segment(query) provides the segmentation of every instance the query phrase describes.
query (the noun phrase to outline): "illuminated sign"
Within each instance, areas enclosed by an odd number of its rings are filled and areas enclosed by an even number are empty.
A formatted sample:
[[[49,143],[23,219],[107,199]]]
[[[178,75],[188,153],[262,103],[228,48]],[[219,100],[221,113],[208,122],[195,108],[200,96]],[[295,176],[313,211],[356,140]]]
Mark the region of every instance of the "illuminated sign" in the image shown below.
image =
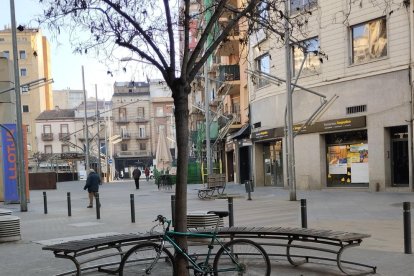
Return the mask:
[[[3,165],[4,197],[4,201],[10,203],[14,203],[19,202],[19,197],[17,181],[17,169],[16,164],[17,158],[17,154],[16,147],[12,135],[15,136],[16,128],[16,124],[4,124],[4,126],[10,130],[11,134],[9,132],[2,128],[2,137],[3,159]]]

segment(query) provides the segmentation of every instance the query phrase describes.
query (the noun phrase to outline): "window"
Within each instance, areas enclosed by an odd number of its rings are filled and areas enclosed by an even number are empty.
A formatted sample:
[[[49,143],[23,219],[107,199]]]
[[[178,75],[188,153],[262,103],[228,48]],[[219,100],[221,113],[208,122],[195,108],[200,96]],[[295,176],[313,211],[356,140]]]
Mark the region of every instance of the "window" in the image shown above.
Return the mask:
[[[27,76],[27,69],[25,68],[21,68],[20,71],[20,76],[25,77],[23,76]]]
[[[305,10],[308,10],[312,8],[317,5],[317,0],[291,0],[290,3],[290,11],[293,13]]]
[[[357,64],[367,62],[379,58],[387,56],[387,37],[386,22],[385,18],[381,18],[372,21],[357,25],[351,27],[352,45],[352,63]]]
[[[127,151],[128,149],[128,147],[126,143],[122,143],[121,146],[121,151]]]
[[[270,73],[270,58],[269,54],[266,54],[261,56],[256,59],[256,66],[257,70],[258,70],[265,73]],[[264,86],[268,84],[268,81],[263,79],[257,79],[257,81],[256,86],[259,88]]]
[[[265,21],[266,23],[269,17],[269,11],[268,4],[265,2],[261,2],[259,5],[258,9],[259,15],[259,20],[264,23]]]
[[[51,125],[43,125],[43,133],[51,133]]]
[[[138,107],[138,118],[144,118],[145,116],[145,111],[144,107]]]
[[[156,106],[156,116],[159,117],[163,117],[164,115],[163,107],[162,106],[158,106],[157,108]]]
[[[26,53],[26,51],[24,50],[20,50],[19,53],[19,58],[22,59],[26,59],[27,58]]]
[[[26,131],[27,133],[31,133],[31,126],[30,125],[26,125]]]
[[[22,107],[22,111],[26,113],[29,112],[29,106],[27,105],[23,105]]]
[[[139,146],[140,150],[146,150],[146,143],[140,143]]]
[[[53,153],[52,150],[52,145],[45,145],[44,148],[44,153],[47,154],[52,154]]]
[[[139,126],[139,137],[141,138],[145,138],[145,126]]]
[[[318,55],[319,47],[319,42],[318,38],[312,38],[301,42],[293,47],[293,72],[295,76],[297,76],[301,67],[303,60],[304,60],[305,52],[307,52],[307,56],[305,61],[303,65],[302,74],[312,73],[316,73],[319,71],[321,63]]]
[[[127,116],[126,109],[124,108],[120,108],[119,111],[119,116],[120,120],[126,120]]]
[[[21,91],[22,93],[26,93],[29,92],[29,87],[27,85],[23,85],[22,87],[21,85]]]
[[[121,126],[120,131],[121,129],[121,136],[122,138],[126,138],[129,137],[128,131],[126,126]]]
[[[10,58],[10,54],[9,51],[3,51],[3,56],[8,59]]]
[[[63,133],[69,133],[68,124],[61,124],[60,127],[60,132]]]
[[[69,145],[62,145],[62,153],[70,152],[69,151]]]

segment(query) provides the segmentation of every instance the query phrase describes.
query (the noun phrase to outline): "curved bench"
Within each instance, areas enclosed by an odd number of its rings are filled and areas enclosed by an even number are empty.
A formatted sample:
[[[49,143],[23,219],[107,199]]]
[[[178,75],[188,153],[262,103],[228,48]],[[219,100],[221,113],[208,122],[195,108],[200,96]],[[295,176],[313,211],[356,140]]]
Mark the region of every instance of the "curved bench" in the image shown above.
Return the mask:
[[[309,262],[312,259],[328,261],[335,261],[340,271],[347,275],[354,275],[342,265],[345,264],[367,269],[364,273],[376,273],[376,267],[360,263],[341,260],[343,253],[346,249],[359,246],[364,238],[370,237],[371,235],[338,231],[298,228],[276,227],[221,227],[218,232],[219,238],[234,238],[261,239],[260,244],[266,247],[286,247],[285,254],[276,254],[267,249],[269,257],[286,257],[289,263],[296,266]],[[82,267],[86,263],[118,255],[122,257],[130,246],[143,241],[154,240],[160,240],[161,234],[148,234],[126,234],[73,241],[43,247],[42,249],[52,251],[56,258],[62,258],[71,260],[76,265],[76,270],[71,271],[60,274],[57,276],[67,275],[75,272],[79,276],[84,271],[98,268],[99,271],[114,274],[118,272],[118,268],[114,269],[105,269],[105,267],[112,266],[118,266],[120,261]],[[313,255],[291,254],[292,247],[303,250],[317,251],[327,253],[334,254],[336,258],[329,258]],[[79,257],[105,250],[111,250],[113,249],[117,250],[113,253],[97,256],[95,255],[82,261],[79,260]],[[208,233],[212,231],[211,227],[210,229],[188,229],[192,232],[203,233]],[[317,247],[318,244],[331,247]],[[296,262],[297,257],[302,260]],[[303,244],[295,244],[300,241]]]
[[[354,274],[347,270],[343,264],[348,264],[356,267],[367,268],[370,270],[363,273],[376,273],[376,266],[372,266],[360,263],[342,260],[343,252],[347,249],[360,245],[364,238],[371,237],[367,234],[353,233],[340,231],[324,230],[301,228],[275,227],[227,227],[219,229],[219,237],[224,238],[234,238],[263,239],[266,241],[257,242],[264,246],[271,246],[286,247],[286,254],[275,254],[267,250],[268,256],[282,256],[286,257],[289,263],[296,266],[309,262],[310,259],[329,261],[335,261],[340,271],[347,275],[353,275],[362,274],[359,272]],[[296,255],[291,254],[292,248],[314,251],[318,251],[326,253],[334,254],[336,258],[328,258],[320,256],[310,255]],[[192,231],[199,233],[209,232],[210,230],[193,229]],[[318,247],[317,244],[329,246],[331,248],[322,247]],[[294,258],[299,258],[303,260],[295,261]],[[276,241],[286,241],[285,243],[275,242]],[[302,244],[293,244],[301,241]],[[307,244],[314,244],[312,246]]]

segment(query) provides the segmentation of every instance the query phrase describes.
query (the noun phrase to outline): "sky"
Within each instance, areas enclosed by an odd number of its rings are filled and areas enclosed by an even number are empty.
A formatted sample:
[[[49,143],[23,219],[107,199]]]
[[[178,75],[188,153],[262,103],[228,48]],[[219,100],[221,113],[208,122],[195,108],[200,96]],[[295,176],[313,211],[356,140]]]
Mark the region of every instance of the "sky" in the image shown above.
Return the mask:
[[[143,66],[135,66],[130,61],[127,66],[127,74],[121,70],[112,77],[107,74],[108,68],[99,62],[92,54],[89,56],[74,54],[67,35],[63,34],[58,37],[57,40],[52,37],[47,29],[42,28],[42,32],[49,40],[51,56],[52,76],[54,83],[52,84],[53,90],[57,90],[71,88],[69,89],[79,90],[83,89],[82,76],[82,66],[84,66],[85,78],[85,86],[88,97],[95,97],[95,84],[97,84],[98,98],[103,99],[110,100],[113,92],[113,85],[115,81],[146,81],[146,77],[143,73]],[[15,4],[15,10],[16,26],[20,25],[32,27],[37,27],[36,23],[28,25],[29,22],[34,19],[37,15],[43,13],[38,0],[14,0]],[[5,26],[11,26],[10,7],[10,0],[0,0],[0,29],[4,29]],[[118,63],[113,66],[119,68]]]

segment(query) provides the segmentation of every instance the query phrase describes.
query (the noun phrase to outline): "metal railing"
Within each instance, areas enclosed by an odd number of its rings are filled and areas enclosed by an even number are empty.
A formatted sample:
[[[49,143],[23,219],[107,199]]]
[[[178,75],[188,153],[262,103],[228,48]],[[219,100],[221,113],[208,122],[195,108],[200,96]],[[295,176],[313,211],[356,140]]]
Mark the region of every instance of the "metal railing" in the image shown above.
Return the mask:
[[[53,141],[53,133],[42,133],[41,135],[42,141]]]

